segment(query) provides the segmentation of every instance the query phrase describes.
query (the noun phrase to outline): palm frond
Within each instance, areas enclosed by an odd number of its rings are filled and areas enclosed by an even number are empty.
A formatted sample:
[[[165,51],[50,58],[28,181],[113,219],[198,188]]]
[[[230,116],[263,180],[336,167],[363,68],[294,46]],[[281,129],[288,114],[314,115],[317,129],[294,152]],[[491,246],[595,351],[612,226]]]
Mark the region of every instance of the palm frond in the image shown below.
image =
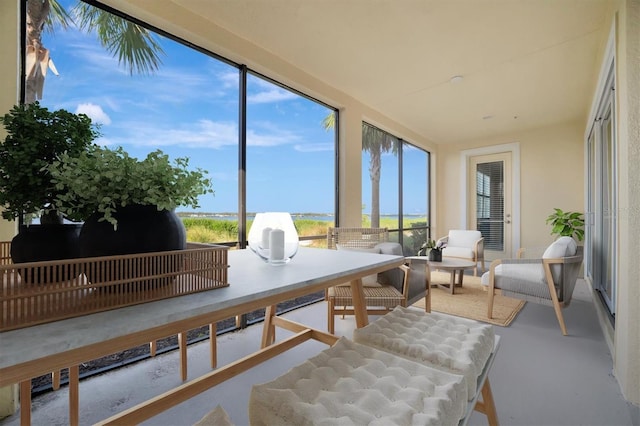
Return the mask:
[[[47,18],[46,17],[44,28],[46,32],[50,33],[54,32],[55,27],[60,27],[66,30],[70,26],[74,24],[74,20],[71,14],[56,0],[48,0],[49,5],[50,9]],[[35,1],[42,1],[40,0],[30,0],[30,2]],[[43,4],[45,3],[43,0]]]
[[[79,20],[78,24],[81,29],[88,32],[95,31],[102,46],[112,55],[118,57],[119,63],[127,68],[130,74],[136,72],[142,74],[150,74],[157,70],[162,62],[159,55],[165,54],[160,44],[146,28],[84,3],[80,3],[75,9]]]

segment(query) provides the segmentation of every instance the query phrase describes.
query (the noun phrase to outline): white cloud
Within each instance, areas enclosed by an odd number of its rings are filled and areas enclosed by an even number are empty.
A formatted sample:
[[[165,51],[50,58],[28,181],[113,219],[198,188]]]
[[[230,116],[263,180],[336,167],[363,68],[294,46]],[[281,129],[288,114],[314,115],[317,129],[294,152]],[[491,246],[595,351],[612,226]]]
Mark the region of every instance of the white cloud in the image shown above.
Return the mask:
[[[269,89],[247,97],[247,102],[251,104],[257,104],[275,102],[294,99],[299,97],[293,93],[278,87],[271,86],[271,88]]]
[[[99,105],[97,105],[90,103],[82,103],[77,106],[75,113],[80,115],[80,113],[85,114],[90,117],[93,123],[108,125],[112,123],[110,118]]]
[[[118,128],[111,126],[110,133],[118,133],[117,137],[108,135],[98,142],[104,145],[127,145],[161,147],[176,146],[183,146],[193,148],[203,148],[218,149],[228,146],[238,146],[238,132],[237,123],[221,121],[201,120],[196,122],[185,124],[176,129],[168,129],[155,123],[140,121],[132,121],[119,123]],[[301,137],[293,132],[279,129],[271,124],[264,122],[262,123],[254,123],[256,127],[247,131],[247,145],[252,146],[270,147],[288,144],[299,143]],[[293,147],[299,151],[316,151],[331,149],[331,144],[299,145]]]
[[[218,76],[219,81],[222,83],[223,87],[228,88],[237,89],[239,82],[239,75],[238,70],[234,72],[228,72],[220,73]]]
[[[108,145],[128,145],[158,147],[179,146],[194,148],[209,148],[216,149],[231,145],[237,145],[238,132],[236,122],[216,122],[209,120],[201,120],[196,122],[187,124],[175,129],[168,129],[157,124],[145,121],[131,121],[119,123],[118,129],[112,128],[112,132],[118,131],[118,137],[108,137]]]

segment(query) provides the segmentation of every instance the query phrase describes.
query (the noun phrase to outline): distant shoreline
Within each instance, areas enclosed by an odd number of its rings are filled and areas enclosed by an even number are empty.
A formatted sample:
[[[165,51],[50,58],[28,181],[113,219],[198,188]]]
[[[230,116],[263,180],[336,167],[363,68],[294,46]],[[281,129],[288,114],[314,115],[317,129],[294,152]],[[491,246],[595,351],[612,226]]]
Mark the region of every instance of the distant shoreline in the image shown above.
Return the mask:
[[[177,212],[177,215],[182,218],[209,218],[221,220],[237,220],[237,213],[225,212]],[[293,219],[327,220],[331,220],[336,216],[331,213],[321,213],[307,212],[305,213],[290,213]],[[404,218],[417,218],[426,217],[426,213],[424,214],[404,214]],[[398,214],[381,214],[380,217],[389,218],[397,218]],[[247,213],[247,217],[251,218],[255,217],[256,213]]]
[[[181,217],[237,217],[237,213],[233,212],[177,212],[177,215]],[[290,213],[292,217],[306,217],[310,216],[317,217],[334,217],[334,214],[326,213],[318,213],[309,212],[305,213]],[[256,213],[247,213],[247,216],[255,217]]]
[[[238,218],[236,213],[226,212],[176,212],[177,216],[182,219],[201,219],[224,220],[237,222]],[[299,220],[322,221],[329,222],[334,221],[334,214],[324,213],[291,213],[292,218],[294,221]],[[426,220],[426,214],[405,214],[404,218],[409,220],[422,219]],[[381,214],[379,218],[390,219],[398,219],[398,214]],[[247,213],[247,218],[252,221],[255,217],[256,213]],[[39,218],[34,218],[30,223],[36,225],[40,223]],[[68,221],[64,223],[74,223]]]

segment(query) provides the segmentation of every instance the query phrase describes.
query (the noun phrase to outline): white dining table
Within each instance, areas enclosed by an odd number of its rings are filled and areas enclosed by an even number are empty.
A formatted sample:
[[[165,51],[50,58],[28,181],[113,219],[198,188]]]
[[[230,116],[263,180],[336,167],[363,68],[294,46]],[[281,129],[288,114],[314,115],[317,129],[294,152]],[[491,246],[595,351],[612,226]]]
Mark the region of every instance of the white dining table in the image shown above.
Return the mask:
[[[336,337],[323,331],[311,329],[276,316],[274,307],[278,303],[322,290],[335,285],[350,282],[354,293],[354,306],[357,328],[368,324],[361,277],[397,267],[404,263],[404,257],[359,252],[309,248],[302,247],[289,263],[283,266],[270,266],[249,250],[230,250],[228,254],[228,287],[221,288],[33,326],[0,333],[0,387],[17,383],[21,383],[21,424],[30,424],[30,382],[32,378],[68,367],[70,374],[69,407],[71,424],[77,424],[79,407],[78,367],[80,363],[252,311],[267,307],[262,338],[262,349],[251,358],[240,360],[238,364],[222,367],[199,379],[199,384],[188,390],[179,390],[169,394],[161,403],[154,403],[113,419],[114,423],[132,423],[151,417],[168,404],[174,405],[186,399],[204,386],[211,386],[234,376],[240,370],[249,368],[311,338],[331,344]],[[276,344],[276,326],[299,333]]]

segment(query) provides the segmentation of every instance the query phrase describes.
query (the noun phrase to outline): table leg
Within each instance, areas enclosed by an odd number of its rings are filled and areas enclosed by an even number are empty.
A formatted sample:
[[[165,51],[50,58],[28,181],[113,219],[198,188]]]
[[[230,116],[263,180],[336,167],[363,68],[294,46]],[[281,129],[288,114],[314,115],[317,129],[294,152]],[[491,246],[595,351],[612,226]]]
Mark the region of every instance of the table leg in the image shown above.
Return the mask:
[[[23,426],[27,426],[31,425],[31,379],[20,382],[20,424]]]
[[[426,283],[425,304],[425,312],[430,313],[431,311],[431,287],[430,270],[428,262],[425,262],[425,271]]]
[[[366,302],[365,298],[361,279],[357,279],[350,282],[354,306],[354,312],[356,319],[356,327],[359,328],[365,327],[368,323],[368,316],[366,306]]]
[[[52,382],[52,386],[53,390],[57,390],[60,388],[61,372],[60,370],[56,370],[51,373]]]
[[[458,283],[457,283],[461,288],[463,284],[464,269],[462,269],[457,271],[458,275]]]
[[[490,426],[498,426],[499,424],[497,414],[493,397],[488,377],[485,382],[481,391],[483,399],[483,403],[488,422]]]
[[[179,332],[178,335],[179,350],[180,358],[180,363],[181,377],[182,381],[186,381],[187,377],[187,332]]]
[[[450,283],[449,287],[450,291],[450,294],[454,295],[455,281],[455,276],[456,272],[455,270],[451,270],[450,275]]]
[[[217,323],[210,323],[209,326],[210,353],[211,357],[211,368],[214,369],[217,367]]]
[[[79,423],[79,368],[78,364],[73,366],[69,367],[69,424],[72,426],[77,426]]]
[[[271,305],[266,308],[265,317],[263,327],[263,333],[261,345],[263,349],[270,345],[274,343],[275,339],[275,326],[273,323],[273,318],[276,312],[276,305]]]

